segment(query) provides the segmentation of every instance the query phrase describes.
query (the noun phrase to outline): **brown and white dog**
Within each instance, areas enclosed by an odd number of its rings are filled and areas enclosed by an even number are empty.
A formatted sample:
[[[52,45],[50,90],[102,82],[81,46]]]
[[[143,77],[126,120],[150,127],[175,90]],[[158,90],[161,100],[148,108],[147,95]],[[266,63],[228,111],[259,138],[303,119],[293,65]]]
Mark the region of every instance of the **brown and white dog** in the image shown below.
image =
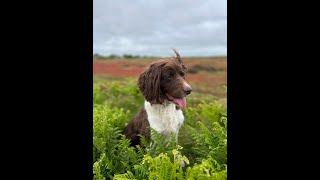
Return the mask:
[[[159,133],[164,135],[168,138],[170,138],[172,132],[175,136],[176,140],[177,140],[179,130],[184,120],[184,116],[181,109],[186,107],[186,96],[191,93],[192,89],[186,82],[185,79],[187,73],[187,69],[183,63],[178,52],[174,48],[173,50],[177,57],[164,59],[151,63],[149,67],[138,77],[138,86],[145,99],[144,105],[134,119],[132,119],[123,131],[126,137],[131,140],[131,145],[134,146],[140,144],[140,139],[139,134],[148,138],[150,138],[150,127],[157,131]]]

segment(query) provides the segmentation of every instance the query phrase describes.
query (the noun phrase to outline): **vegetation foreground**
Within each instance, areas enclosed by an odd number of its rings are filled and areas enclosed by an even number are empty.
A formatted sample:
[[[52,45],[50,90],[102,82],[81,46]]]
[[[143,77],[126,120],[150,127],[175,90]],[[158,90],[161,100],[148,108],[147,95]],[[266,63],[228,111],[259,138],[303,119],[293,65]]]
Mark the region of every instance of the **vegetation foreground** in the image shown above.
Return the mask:
[[[134,148],[129,146],[130,142],[121,133],[122,130],[143,104],[144,100],[137,87],[134,79],[128,79],[125,81],[106,80],[95,78],[94,83],[93,104],[94,102],[93,113],[93,175],[95,180],[110,179],[157,179],[161,180],[172,179],[227,179],[227,115],[226,104],[221,99],[213,100],[212,96],[194,93],[187,97],[188,107],[183,109],[185,116],[185,120],[179,132],[178,145],[173,141],[169,144],[164,144],[164,138],[152,131],[155,135],[154,142],[154,148],[150,148],[150,142],[142,138],[145,148],[138,146]],[[183,167],[179,164],[183,161],[186,165]]]

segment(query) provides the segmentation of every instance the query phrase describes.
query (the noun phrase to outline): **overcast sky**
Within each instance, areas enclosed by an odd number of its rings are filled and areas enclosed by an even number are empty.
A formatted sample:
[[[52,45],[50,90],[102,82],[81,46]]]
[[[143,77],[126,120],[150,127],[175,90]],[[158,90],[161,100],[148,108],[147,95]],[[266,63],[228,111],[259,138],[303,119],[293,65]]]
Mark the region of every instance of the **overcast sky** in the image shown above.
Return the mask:
[[[165,57],[173,55],[172,48],[176,48],[181,56],[219,56],[227,55],[227,0],[137,0],[93,0],[93,52],[105,55],[115,54],[119,55],[128,54],[136,55],[159,56]]]

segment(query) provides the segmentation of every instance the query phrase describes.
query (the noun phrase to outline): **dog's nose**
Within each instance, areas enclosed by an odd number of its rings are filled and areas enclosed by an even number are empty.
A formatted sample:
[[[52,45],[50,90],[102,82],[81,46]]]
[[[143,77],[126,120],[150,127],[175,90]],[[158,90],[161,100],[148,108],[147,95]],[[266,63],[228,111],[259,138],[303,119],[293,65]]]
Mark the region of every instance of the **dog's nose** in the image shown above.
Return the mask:
[[[192,89],[190,86],[186,86],[186,88],[184,90],[187,96],[188,95],[191,93]]]

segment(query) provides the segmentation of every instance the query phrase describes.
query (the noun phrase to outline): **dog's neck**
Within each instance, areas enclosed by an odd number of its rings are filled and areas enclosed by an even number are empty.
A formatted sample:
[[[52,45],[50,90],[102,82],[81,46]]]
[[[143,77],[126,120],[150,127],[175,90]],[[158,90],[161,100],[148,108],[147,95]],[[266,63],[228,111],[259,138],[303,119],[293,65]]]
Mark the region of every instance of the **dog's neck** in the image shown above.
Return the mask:
[[[150,127],[157,131],[158,133],[166,135],[168,137],[170,137],[170,134],[173,133],[177,135],[182,124],[184,120],[184,117],[181,109],[176,109],[176,105],[168,100],[163,100],[165,101],[161,104],[152,104],[152,105],[147,101],[145,101],[145,110],[146,110]]]
[[[152,114],[159,116],[157,117],[161,117],[167,113],[173,114],[176,109],[176,105],[173,103],[165,99],[164,100],[162,103],[163,104],[152,104],[147,101],[145,101],[145,107],[147,111],[148,109],[150,113],[154,113]]]

